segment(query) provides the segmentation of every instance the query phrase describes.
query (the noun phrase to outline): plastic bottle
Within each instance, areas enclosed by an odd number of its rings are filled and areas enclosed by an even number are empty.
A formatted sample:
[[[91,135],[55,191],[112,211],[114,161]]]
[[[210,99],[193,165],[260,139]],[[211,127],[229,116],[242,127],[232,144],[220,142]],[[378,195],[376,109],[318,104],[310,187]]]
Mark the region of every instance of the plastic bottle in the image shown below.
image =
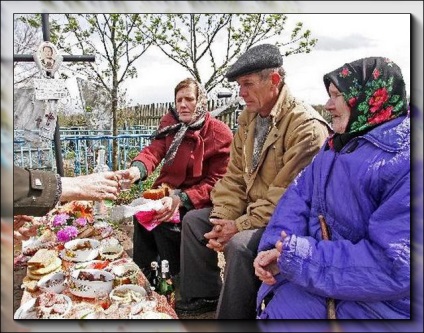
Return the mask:
[[[93,171],[94,173],[98,173],[102,172],[109,171],[109,167],[106,163],[106,151],[104,146],[100,146],[98,150],[97,161],[96,165]],[[104,200],[99,200],[101,201],[95,201],[94,206],[94,215],[98,218],[103,218],[107,217],[108,213],[108,209]]]

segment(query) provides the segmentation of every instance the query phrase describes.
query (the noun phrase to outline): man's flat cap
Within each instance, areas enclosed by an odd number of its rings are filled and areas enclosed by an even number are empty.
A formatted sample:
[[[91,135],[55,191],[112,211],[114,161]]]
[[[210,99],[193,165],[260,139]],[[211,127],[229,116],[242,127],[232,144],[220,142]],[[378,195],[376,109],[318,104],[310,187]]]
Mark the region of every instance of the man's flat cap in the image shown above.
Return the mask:
[[[250,48],[242,55],[238,59],[230,68],[226,73],[226,77],[230,82],[235,81],[238,77],[256,72],[264,69],[281,67],[283,63],[283,59],[278,48],[274,45],[268,44],[262,44]]]

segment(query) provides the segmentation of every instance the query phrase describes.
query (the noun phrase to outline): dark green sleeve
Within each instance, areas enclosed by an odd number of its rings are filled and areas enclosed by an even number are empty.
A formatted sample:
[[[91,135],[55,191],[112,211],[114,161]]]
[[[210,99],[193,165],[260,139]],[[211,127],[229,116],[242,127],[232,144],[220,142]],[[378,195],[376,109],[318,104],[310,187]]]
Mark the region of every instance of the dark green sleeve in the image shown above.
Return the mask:
[[[188,195],[184,192],[180,192],[176,194],[180,197],[180,199],[183,205],[187,210],[188,211],[194,208],[194,207]]]
[[[14,215],[23,215],[43,216],[56,205],[60,198],[61,192],[61,177],[53,172],[45,171],[24,169],[20,167],[14,166]]]
[[[145,179],[147,176],[147,170],[145,166],[142,162],[138,161],[135,161],[131,163],[131,167],[133,166],[138,168],[140,172],[140,179],[134,183],[136,183],[136,184],[141,181]]]

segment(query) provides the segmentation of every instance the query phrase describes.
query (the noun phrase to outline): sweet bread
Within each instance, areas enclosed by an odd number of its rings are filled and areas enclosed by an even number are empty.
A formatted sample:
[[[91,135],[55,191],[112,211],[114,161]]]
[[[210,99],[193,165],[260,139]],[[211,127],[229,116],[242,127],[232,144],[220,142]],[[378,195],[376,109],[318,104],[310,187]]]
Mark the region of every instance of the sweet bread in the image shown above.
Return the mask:
[[[151,189],[147,190],[142,193],[143,198],[148,199],[157,200],[170,195],[170,189],[169,185],[165,184],[162,184],[159,188],[155,189]]]

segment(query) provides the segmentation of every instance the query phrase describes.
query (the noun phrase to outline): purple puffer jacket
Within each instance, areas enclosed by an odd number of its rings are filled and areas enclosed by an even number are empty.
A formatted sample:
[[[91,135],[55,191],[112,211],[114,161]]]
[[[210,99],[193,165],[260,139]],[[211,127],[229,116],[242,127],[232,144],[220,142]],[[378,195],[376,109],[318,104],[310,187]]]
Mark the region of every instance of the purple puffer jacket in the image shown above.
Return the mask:
[[[410,319],[410,116],[403,116],[378,126],[364,135],[352,140],[338,153],[323,147],[308,167],[303,170],[293,182],[280,200],[260,242],[259,251],[272,249],[284,229],[288,235],[283,242],[283,250],[278,262],[280,272],[276,277],[278,282],[272,286],[262,283],[257,298],[258,318],[299,319],[326,319],[326,296],[336,299],[337,319]],[[325,218],[333,240],[323,241],[318,217],[321,213]],[[268,295],[270,300],[264,310],[260,310],[263,299]]]

